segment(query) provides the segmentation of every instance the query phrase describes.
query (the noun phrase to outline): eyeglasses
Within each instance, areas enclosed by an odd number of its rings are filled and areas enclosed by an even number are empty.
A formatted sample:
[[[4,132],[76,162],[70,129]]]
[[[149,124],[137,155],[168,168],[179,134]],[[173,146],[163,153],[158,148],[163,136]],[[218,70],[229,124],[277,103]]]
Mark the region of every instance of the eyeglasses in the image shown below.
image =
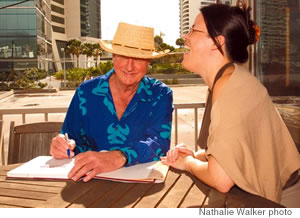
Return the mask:
[[[192,26],[187,34],[188,35],[192,34],[194,32],[204,33],[205,35],[209,35],[207,33],[201,30],[194,29]]]

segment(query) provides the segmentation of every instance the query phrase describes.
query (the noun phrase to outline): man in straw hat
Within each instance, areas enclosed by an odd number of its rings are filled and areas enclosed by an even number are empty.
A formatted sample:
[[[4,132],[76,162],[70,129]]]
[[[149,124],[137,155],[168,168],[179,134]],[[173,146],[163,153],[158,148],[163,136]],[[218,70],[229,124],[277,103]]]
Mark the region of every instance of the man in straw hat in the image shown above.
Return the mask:
[[[101,48],[113,54],[113,60],[114,68],[106,74],[85,82],[78,87],[69,107],[60,135],[53,138],[50,150],[51,155],[55,158],[60,159],[72,157],[76,155],[74,168],[69,172],[69,177],[75,181],[84,176],[84,181],[90,181],[97,173],[113,171],[121,167],[157,160],[169,150],[170,142],[172,114],[172,91],[164,84],[157,80],[145,76],[151,59],[164,56],[168,52],[157,53],[154,49],[154,32],[153,28],[120,23],[111,44],[100,41]]]

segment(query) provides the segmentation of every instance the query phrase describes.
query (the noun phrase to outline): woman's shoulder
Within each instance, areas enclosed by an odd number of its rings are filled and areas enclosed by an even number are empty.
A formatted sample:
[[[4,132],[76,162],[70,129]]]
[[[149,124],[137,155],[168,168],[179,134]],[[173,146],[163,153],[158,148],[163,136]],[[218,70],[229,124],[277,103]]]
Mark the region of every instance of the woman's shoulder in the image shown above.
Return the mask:
[[[266,89],[255,76],[254,76],[246,69],[242,67],[238,66],[235,70],[230,78],[224,86],[222,92],[217,99],[213,108],[214,111],[219,111],[219,113],[225,113],[229,119],[230,114],[233,116],[239,115],[240,116],[246,116],[250,111],[254,111],[257,106],[263,103],[264,105],[273,103],[272,102],[269,95]]]
[[[266,89],[263,85],[246,67],[239,65],[235,65],[236,68],[231,78],[227,87],[228,91],[229,92],[238,96],[244,97],[249,96],[255,96],[257,99],[261,96],[266,96],[264,95],[268,94]]]

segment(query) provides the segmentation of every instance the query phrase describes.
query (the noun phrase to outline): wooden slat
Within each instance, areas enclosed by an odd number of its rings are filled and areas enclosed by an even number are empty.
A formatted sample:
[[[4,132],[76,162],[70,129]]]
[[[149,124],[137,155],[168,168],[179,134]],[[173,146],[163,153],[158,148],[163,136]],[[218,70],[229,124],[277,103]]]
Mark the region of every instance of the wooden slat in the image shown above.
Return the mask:
[[[15,206],[3,204],[0,204],[0,208],[25,208],[21,206]]]
[[[26,162],[38,156],[43,155],[49,155],[50,146],[52,138],[56,136],[60,132],[63,122],[43,122],[33,123],[15,126],[12,120],[10,128],[10,135],[8,157],[8,164],[17,163],[21,163]]]
[[[193,180],[194,183],[193,186],[184,200],[180,206],[181,207],[185,208],[188,207],[195,208],[199,208],[203,206],[201,205],[204,205],[206,199],[209,194],[209,193],[212,188],[199,180],[199,179],[194,176],[190,174],[189,175]]]
[[[123,195],[121,199],[111,206],[117,208],[122,208],[126,207],[127,208],[131,208],[139,202],[152,187],[157,185],[159,184],[147,183],[145,184],[137,184],[124,195]]]
[[[67,185],[68,181],[54,181],[56,180],[51,181],[43,180],[44,181],[38,180],[25,180],[20,179],[18,180],[6,179],[6,176],[4,176],[0,175],[0,182],[14,183],[17,184],[25,184],[38,185],[42,186],[59,187],[65,187]]]
[[[0,196],[13,197],[29,199],[42,200],[47,200],[50,198],[55,196],[57,194],[50,193],[26,191],[20,190],[16,190],[6,189],[0,188]]]
[[[60,194],[59,194],[43,203],[39,205],[35,205],[38,207],[49,208],[61,208],[68,207],[79,198],[87,193],[97,185],[97,181],[93,180],[86,183],[82,181],[75,182],[61,190]]]
[[[16,164],[12,164],[3,166],[1,166],[0,172],[3,173],[1,172],[6,172],[15,168],[21,165],[20,163]]]
[[[172,171],[173,170],[169,170],[167,177],[164,183],[156,184],[145,194],[147,195],[143,197],[134,207],[141,208],[154,208],[163,198],[167,193],[172,186],[174,185],[181,175]]]
[[[183,202],[181,203],[180,207],[183,208],[199,208],[203,205],[206,198],[206,194],[204,194],[194,183],[192,187],[189,191]]]
[[[1,165],[5,165],[5,158],[4,151],[5,153],[4,148],[4,132],[3,128],[4,129],[3,127],[4,123],[2,119],[0,119],[0,151]]]
[[[34,207],[42,202],[41,200],[24,199],[20,198],[10,197],[6,197],[0,196],[0,204],[4,204],[17,207]]]
[[[16,134],[15,139],[18,137],[19,140],[21,145],[18,150],[19,154],[17,161],[20,162],[26,162],[38,156],[49,156],[50,145],[53,137],[55,137],[58,133],[59,132],[56,132],[52,133],[41,133],[25,134],[21,134],[23,135]],[[42,145],[44,146],[39,146]]]
[[[63,189],[60,187],[56,187],[42,186],[26,184],[19,184],[4,182],[0,182],[0,188],[8,189],[21,190],[34,191],[50,193],[58,193]]]
[[[92,188],[84,195],[79,197],[79,198],[72,202],[72,204],[68,207],[71,208],[81,208],[92,207],[91,205],[99,199],[102,199],[103,196],[108,193],[118,185],[118,183],[109,181],[97,181],[97,184]]]
[[[43,133],[47,133],[60,132],[63,122],[38,122],[36,123],[32,123],[20,125],[15,127],[14,131],[17,133],[22,134]]]
[[[185,174],[182,174],[180,178],[176,183],[173,188],[169,191],[166,197],[161,201],[157,207],[162,208],[175,208],[179,207],[180,204],[192,185],[193,185],[193,182],[191,178]]]
[[[225,206],[225,194],[219,192],[212,188],[211,189],[205,201],[205,202],[202,207],[207,208],[224,208]]]
[[[105,193],[106,194],[88,207],[105,208],[113,207],[113,204],[119,200],[123,195],[127,194],[128,190],[130,190],[136,184],[128,183],[118,183],[115,188],[111,189],[109,192]]]

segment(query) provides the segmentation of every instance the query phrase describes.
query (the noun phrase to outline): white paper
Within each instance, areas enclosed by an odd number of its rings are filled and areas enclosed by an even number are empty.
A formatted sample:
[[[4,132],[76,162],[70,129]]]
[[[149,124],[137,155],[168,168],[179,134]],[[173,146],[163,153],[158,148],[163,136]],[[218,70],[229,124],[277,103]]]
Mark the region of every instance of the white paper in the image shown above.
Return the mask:
[[[12,170],[7,173],[7,178],[15,178],[50,179],[68,179],[68,174],[74,165],[74,159],[67,159],[59,160],[55,159],[50,156],[40,156],[31,160]],[[158,161],[148,162],[150,163],[139,164],[129,167],[124,167],[117,170],[111,172],[98,174],[95,178],[102,179],[114,180],[124,182],[154,182],[158,183],[164,181],[164,174],[162,179],[152,179],[148,178],[149,175],[157,162]]]

